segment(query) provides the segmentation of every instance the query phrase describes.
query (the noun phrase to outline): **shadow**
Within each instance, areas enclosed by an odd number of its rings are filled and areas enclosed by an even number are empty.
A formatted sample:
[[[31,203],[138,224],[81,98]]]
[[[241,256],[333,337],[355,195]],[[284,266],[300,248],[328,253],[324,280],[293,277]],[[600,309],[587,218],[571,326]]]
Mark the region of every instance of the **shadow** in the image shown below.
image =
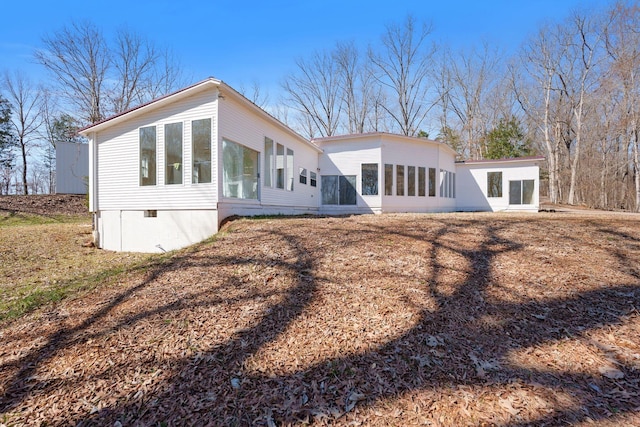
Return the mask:
[[[90,413],[71,415],[49,425],[111,425],[118,420],[123,425],[230,425],[347,424],[380,403],[423,390],[451,390],[468,387],[491,390],[500,387],[540,388],[572,397],[572,405],[557,405],[532,419],[514,414],[493,424],[506,426],[553,425],[603,419],[616,414],[632,414],[640,406],[637,368],[619,359],[617,369],[627,381],[568,369],[564,371],[517,363],[517,353],[588,336],[590,331],[622,324],[628,316],[636,315],[640,297],[640,283],[635,282],[548,298],[521,295],[515,301],[499,297],[498,259],[526,250],[522,241],[511,238],[513,229],[527,222],[487,220],[483,222],[427,219],[408,220],[404,217],[384,228],[372,220],[357,218],[347,224],[330,217],[318,223],[317,237],[276,224],[252,234],[247,245],[261,245],[262,237],[274,238],[284,246],[264,248],[262,255],[224,254],[205,245],[181,254],[149,272],[144,281],[120,293],[78,326],[61,330],[46,339],[46,343],[13,362],[21,368],[3,382],[0,414],[18,410],[34,390],[52,388],[52,384],[32,384],[40,366],[69,347],[112,334],[157,317],[182,318],[195,311],[208,310],[215,320],[236,314],[238,327],[212,345],[197,344],[197,350],[169,362],[170,372],[146,394],[128,395]],[[376,286],[401,282],[414,291],[402,300],[415,314],[410,327],[401,333],[373,343],[365,350],[332,349],[334,356],[299,360],[299,367],[271,366],[265,373],[253,368],[252,360],[287,335],[303,338],[304,332],[289,334],[290,328],[331,328],[306,320],[318,310],[332,305],[321,293],[323,287],[354,289],[361,284]],[[111,312],[142,291],[163,286],[172,288],[157,307],[142,308],[95,332],[90,331]],[[203,273],[202,290],[181,291],[176,283],[164,283],[169,273]],[[342,259],[337,250],[360,247],[360,259]],[[249,302],[255,311],[246,321],[235,308]],[[379,266],[364,259],[384,250]],[[622,266],[632,263],[622,252],[616,256]],[[359,267],[351,277],[348,267],[351,262]],[[620,399],[619,388],[626,390],[627,398]],[[397,291],[393,288],[384,297],[393,298]],[[344,265],[331,267],[337,260]],[[420,406],[428,409],[431,401]],[[331,237],[322,231],[332,230]]]

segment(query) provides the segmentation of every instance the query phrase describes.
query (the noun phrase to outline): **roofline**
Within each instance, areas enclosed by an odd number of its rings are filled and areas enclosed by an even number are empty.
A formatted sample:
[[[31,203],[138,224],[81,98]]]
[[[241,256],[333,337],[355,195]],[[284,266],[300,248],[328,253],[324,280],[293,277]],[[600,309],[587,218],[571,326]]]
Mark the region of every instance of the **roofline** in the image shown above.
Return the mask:
[[[503,163],[507,162],[508,163],[523,162],[542,161],[546,159],[544,156],[528,156],[526,157],[507,158],[495,159],[488,159],[472,160],[468,160],[456,161],[456,164],[467,164],[471,165],[476,164],[499,163]]]
[[[439,141],[430,139],[385,132],[369,132],[367,133],[361,133],[331,136],[311,139],[311,141],[315,143],[316,141],[320,143],[325,142],[338,142],[347,139],[362,139],[376,136],[383,137],[388,137],[399,138],[414,142],[426,142],[431,143],[448,150],[454,155],[457,153],[451,147],[444,143]]]
[[[280,127],[288,133],[306,144],[321,154],[324,151],[313,142],[313,141],[306,138],[301,135],[284,123],[266,111],[225,82],[221,81],[220,86],[224,91],[228,91],[235,99],[243,103],[259,114],[263,115],[268,120],[277,126]],[[222,93],[223,98],[227,93]]]
[[[80,129],[78,133],[86,137],[91,132],[96,132],[121,122],[133,115],[141,114],[152,108],[157,108],[171,102],[176,98],[180,98],[200,89],[205,86],[210,85],[218,86],[223,82],[212,77],[206,79],[166,95],[160,97],[109,117]]]

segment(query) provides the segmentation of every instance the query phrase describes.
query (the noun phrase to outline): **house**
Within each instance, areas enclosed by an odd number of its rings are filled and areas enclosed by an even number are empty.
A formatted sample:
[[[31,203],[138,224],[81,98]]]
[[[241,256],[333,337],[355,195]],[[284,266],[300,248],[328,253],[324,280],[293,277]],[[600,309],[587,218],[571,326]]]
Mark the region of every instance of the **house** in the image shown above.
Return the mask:
[[[89,140],[89,207],[94,216],[94,238],[98,247],[111,250],[154,252],[176,249],[202,240],[216,233],[222,220],[232,215],[381,213],[386,212],[434,212],[464,210],[538,210],[538,158],[500,161],[455,163],[455,151],[445,145],[431,140],[381,133],[363,134],[307,140],[251,102],[222,81],[210,78],[203,81],[85,128],[79,132]],[[519,204],[510,195],[512,180],[521,183]]]

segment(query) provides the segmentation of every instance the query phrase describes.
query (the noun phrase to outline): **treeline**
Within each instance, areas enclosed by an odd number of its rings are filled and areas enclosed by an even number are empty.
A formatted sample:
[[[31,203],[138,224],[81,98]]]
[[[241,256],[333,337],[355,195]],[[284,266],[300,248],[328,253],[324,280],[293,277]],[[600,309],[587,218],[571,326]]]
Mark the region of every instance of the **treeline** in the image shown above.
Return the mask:
[[[640,11],[637,2],[619,2],[602,9],[577,10],[561,21],[541,26],[513,56],[505,56],[498,48],[485,44],[458,51],[431,41],[431,27],[410,16],[403,22],[386,26],[379,43],[371,44],[366,50],[358,49],[354,42],[340,42],[332,49],[313,53],[296,61],[296,70],[283,80],[284,108],[275,109],[276,115],[308,137],[322,137],[345,133],[382,131],[435,138],[452,146],[463,160],[541,154],[545,156],[544,189],[552,202],[586,205],[608,209],[640,210],[640,166],[638,132],[640,57]]]
[[[112,38],[105,37],[101,29],[91,21],[72,23],[42,37],[42,47],[34,52],[34,60],[46,69],[50,78],[49,83],[35,83],[24,72],[4,70],[0,78],[0,194],[17,193],[21,194],[53,192],[55,180],[55,145],[61,141],[83,142],[76,132],[84,126],[171,92],[185,85],[179,62],[170,49],[161,47],[129,28],[118,29]]]

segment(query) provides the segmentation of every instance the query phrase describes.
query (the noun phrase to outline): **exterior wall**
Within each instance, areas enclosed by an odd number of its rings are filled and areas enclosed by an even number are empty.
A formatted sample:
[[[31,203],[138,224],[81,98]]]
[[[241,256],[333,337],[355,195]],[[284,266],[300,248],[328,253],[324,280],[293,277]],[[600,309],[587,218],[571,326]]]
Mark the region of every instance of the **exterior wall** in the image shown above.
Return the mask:
[[[89,164],[89,144],[82,144],[66,142],[58,142],[56,145],[56,187],[55,192],[58,194],[87,194],[88,188]]]
[[[306,185],[299,182],[299,167],[306,168],[308,172],[317,170],[319,150],[306,140],[272,121],[263,115],[240,103],[235,97],[226,94],[219,104],[219,130],[216,150],[221,154],[223,138],[259,152],[259,169],[258,200],[249,200],[222,197],[222,162],[219,166],[217,191],[221,195],[218,206],[221,220],[232,215],[249,215],[317,213],[318,205],[319,187],[311,187],[308,177]],[[293,191],[265,186],[265,155],[264,150],[265,136],[294,152],[294,174]]]
[[[99,187],[95,209],[102,211],[111,210],[150,210],[215,209],[217,200],[216,165],[215,150],[212,150],[212,183],[191,184],[192,169],[191,120],[212,118],[212,137],[214,141],[216,129],[218,125],[216,116],[217,90],[209,89],[167,106],[113,126],[96,134],[98,163],[96,183]],[[183,184],[165,185],[164,125],[177,122],[183,123]],[[156,156],[157,172],[156,185],[140,186],[139,127],[156,126]]]
[[[382,164],[394,164],[394,173],[393,196],[383,196],[384,212],[434,212],[451,211],[455,209],[455,198],[440,197],[440,169],[455,172],[455,153],[447,147],[434,141],[411,138],[387,136],[382,145]],[[415,196],[407,196],[407,190],[408,170],[407,166],[414,166],[417,172],[417,167],[425,167],[428,176],[428,168],[436,168],[436,193],[435,197],[428,196],[428,184],[426,197],[417,196],[418,192],[417,185]],[[405,166],[404,186],[405,190],[405,196],[397,196],[397,186],[395,165]]]
[[[383,176],[384,172],[381,163],[381,143],[379,135],[365,139],[359,138],[358,139],[321,142],[320,145],[324,152],[319,157],[318,188],[321,189],[321,175],[356,175],[356,205],[323,205],[320,192],[317,200],[320,212],[327,214],[358,213],[378,213],[382,212]],[[378,195],[362,195],[362,170],[361,165],[365,163],[378,163]]]
[[[203,240],[218,232],[218,216],[216,210],[157,210],[157,217],[145,217],[145,211],[133,210],[105,210],[98,213],[96,223],[102,249],[120,251],[147,252],[151,253],[168,251],[184,247]]]
[[[465,211],[504,211],[508,210],[525,211],[539,211],[539,166],[532,161],[524,162],[523,161],[508,161],[473,163],[468,164],[462,163],[457,164],[457,209]],[[533,204],[524,205],[509,205],[509,181],[515,180],[534,180]],[[487,197],[488,188],[487,177],[487,172],[502,172],[502,197]]]

